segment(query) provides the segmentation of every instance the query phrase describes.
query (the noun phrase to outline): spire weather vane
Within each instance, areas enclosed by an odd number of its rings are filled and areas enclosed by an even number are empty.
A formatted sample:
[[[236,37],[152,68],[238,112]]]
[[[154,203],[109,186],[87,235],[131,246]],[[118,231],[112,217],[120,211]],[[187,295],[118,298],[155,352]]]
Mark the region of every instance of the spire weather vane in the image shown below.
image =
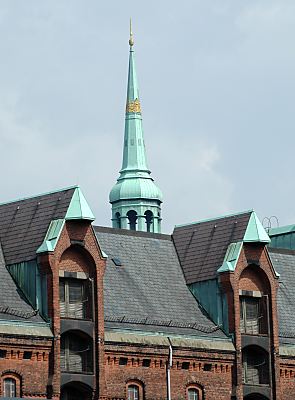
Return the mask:
[[[132,21],[130,17],[130,33],[129,44],[131,48],[134,44],[134,42],[132,30]]]

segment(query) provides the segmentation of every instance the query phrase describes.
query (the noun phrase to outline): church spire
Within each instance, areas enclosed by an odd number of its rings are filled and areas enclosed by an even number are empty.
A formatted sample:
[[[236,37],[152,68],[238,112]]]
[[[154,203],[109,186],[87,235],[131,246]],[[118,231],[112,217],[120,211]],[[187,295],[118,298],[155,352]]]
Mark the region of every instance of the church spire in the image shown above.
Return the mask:
[[[112,205],[112,217],[113,227],[153,232],[160,232],[162,193],[153,180],[148,169],[143,131],[141,109],[134,57],[134,41],[130,20],[130,30],[129,47],[130,45],[126,108],[125,113],[125,128],[122,167],[117,182],[110,192],[110,202]]]
[[[123,153],[123,157],[121,173],[140,171],[150,173],[147,166],[146,154],[145,149],[143,133],[141,109],[135,64],[133,45],[134,47],[134,42],[131,24],[131,19],[130,21],[130,36],[129,43],[130,47],[129,58],[128,81],[127,86],[127,94],[125,116],[125,133]]]

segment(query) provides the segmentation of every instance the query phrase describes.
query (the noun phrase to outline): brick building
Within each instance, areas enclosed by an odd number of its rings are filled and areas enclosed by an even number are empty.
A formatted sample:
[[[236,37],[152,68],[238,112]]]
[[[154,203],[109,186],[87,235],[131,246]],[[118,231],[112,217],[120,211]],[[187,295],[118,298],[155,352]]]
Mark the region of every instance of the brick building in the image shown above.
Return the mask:
[[[113,228],[94,226],[94,216],[80,188],[76,186],[0,205],[0,397],[9,398],[72,400],[80,399],[123,400],[179,399],[196,400],[290,400],[295,398],[295,324],[292,317],[292,310],[295,303],[295,225],[265,231],[253,210],[176,227],[171,235],[161,234],[161,210],[162,194],[152,179],[147,166],[133,52],[133,40],[131,36],[123,163],[119,178],[110,195]]]

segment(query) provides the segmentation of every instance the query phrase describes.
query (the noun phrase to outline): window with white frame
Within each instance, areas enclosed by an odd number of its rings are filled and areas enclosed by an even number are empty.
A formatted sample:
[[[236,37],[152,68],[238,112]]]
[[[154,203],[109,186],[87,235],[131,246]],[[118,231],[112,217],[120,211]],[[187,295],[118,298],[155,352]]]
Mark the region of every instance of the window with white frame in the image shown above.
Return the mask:
[[[128,400],[139,400],[139,387],[136,385],[129,385],[127,389]]]
[[[3,381],[4,390],[3,391],[4,397],[12,398],[16,397],[16,380],[12,378],[5,378]]]
[[[189,388],[188,391],[188,400],[200,400],[199,394],[199,390],[195,388]]]

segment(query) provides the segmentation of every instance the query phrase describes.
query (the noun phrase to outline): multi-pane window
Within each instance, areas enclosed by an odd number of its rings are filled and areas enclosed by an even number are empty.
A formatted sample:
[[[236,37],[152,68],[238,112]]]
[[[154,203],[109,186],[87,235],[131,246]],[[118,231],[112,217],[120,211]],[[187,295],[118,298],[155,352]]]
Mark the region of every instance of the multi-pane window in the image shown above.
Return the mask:
[[[266,301],[266,297],[258,298],[260,297],[248,297],[240,297],[240,327],[241,333],[250,334],[262,334],[267,333],[267,322]]]
[[[90,339],[75,334],[71,332],[67,334],[62,335],[61,342],[60,359],[61,369],[63,372],[84,373],[92,373],[93,371],[92,343]]]
[[[65,318],[82,319],[89,319],[91,316],[91,291],[88,282],[89,281],[77,279],[60,279],[59,289],[60,303],[60,316]]]
[[[198,389],[193,388],[189,388],[191,389],[188,389],[188,400],[200,400],[199,393]]]
[[[257,347],[248,347],[243,350],[243,379],[245,384],[254,385],[261,385],[269,383],[269,374],[268,355],[265,351],[256,346]]]
[[[128,400],[139,400],[139,387],[136,385],[129,385],[128,388]]]
[[[5,378],[3,382],[4,386],[4,397],[12,398],[16,397],[16,383],[15,379],[11,378]]]

